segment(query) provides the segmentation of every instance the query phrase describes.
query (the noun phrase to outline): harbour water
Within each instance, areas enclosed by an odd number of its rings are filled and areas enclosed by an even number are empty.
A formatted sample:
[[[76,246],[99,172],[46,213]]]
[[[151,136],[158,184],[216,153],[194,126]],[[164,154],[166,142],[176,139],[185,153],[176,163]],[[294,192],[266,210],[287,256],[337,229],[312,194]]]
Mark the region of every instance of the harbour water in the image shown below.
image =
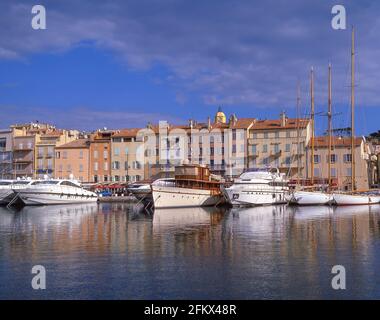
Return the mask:
[[[0,299],[292,299],[380,299],[380,278],[377,273],[380,269],[380,206],[367,206],[331,208],[327,207],[295,207],[280,206],[243,209],[209,208],[199,208],[158,210],[154,213],[143,211],[131,204],[115,203],[90,204],[40,207],[25,207],[18,211],[0,208]],[[46,290],[33,290],[31,286],[31,270],[34,265],[43,265],[46,270]],[[331,285],[332,274],[331,270],[334,265],[343,265],[346,270],[346,290],[334,290]]]

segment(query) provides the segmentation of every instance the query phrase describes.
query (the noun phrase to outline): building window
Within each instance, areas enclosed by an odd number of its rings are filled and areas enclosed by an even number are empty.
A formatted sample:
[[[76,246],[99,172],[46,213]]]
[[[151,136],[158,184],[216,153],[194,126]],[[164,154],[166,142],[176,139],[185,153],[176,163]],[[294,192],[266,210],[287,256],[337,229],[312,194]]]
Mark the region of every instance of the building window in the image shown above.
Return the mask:
[[[114,150],[114,154],[115,156],[119,156],[120,155],[120,151],[119,147],[115,147]]]
[[[269,158],[265,157],[263,160],[263,164],[266,165],[270,164],[269,163]]]
[[[319,168],[314,168],[314,176],[316,177],[320,177],[320,172]]]
[[[291,163],[291,157],[286,157],[285,159],[285,163],[286,165],[290,165]]]
[[[264,135],[264,139],[268,139],[269,135],[268,132],[265,132]]]
[[[128,155],[129,151],[128,147],[126,147],[125,150],[125,155]]]
[[[104,177],[104,181],[103,179],[104,182],[108,182],[108,176],[106,174]]]
[[[280,151],[280,147],[279,149],[280,145],[279,144],[275,144],[274,147],[274,152],[277,153]]]
[[[96,175],[94,175],[94,179],[93,179],[96,184],[98,181],[98,176]]]
[[[83,172],[83,164],[79,164],[79,172]]]
[[[94,165],[94,171],[98,171],[98,162],[95,162]]]
[[[256,154],[257,150],[257,145],[252,145],[252,154]]]
[[[96,149],[94,152],[94,158],[97,159],[98,157],[98,152]]]
[[[47,162],[47,168],[50,170],[54,169],[53,168],[53,160],[52,159],[48,159]]]
[[[61,163],[59,166],[59,172],[62,172],[63,170],[63,166]]]
[[[337,158],[338,158],[336,154],[331,154],[331,163],[336,163],[337,162]],[[327,162],[328,160],[328,155],[327,157]]]
[[[71,172],[71,164],[68,164],[67,167],[67,172]]]
[[[336,177],[337,176],[336,172],[336,168],[331,168],[331,175],[332,177]]]
[[[245,152],[245,146],[243,142],[240,146],[240,152],[243,153]]]
[[[344,154],[343,157],[344,162],[349,163],[351,163],[352,159],[352,155],[350,154]]]
[[[348,177],[351,177],[352,173],[352,169],[351,168],[347,168],[346,172]]]
[[[245,133],[246,132],[242,131],[240,133],[240,139],[243,140],[245,139]]]
[[[233,129],[232,132],[232,139],[235,140],[236,140],[236,129]]]
[[[80,150],[79,155],[79,159],[83,159],[83,150]]]
[[[67,151],[63,151],[63,159],[67,159]]]
[[[140,181],[141,180],[141,176],[140,175],[136,175],[136,181]]]
[[[314,155],[314,163],[316,164],[320,163],[320,155]]]
[[[232,153],[236,153],[236,146],[234,143],[232,146]]]
[[[114,176],[114,181],[119,182],[120,181],[120,177],[117,175]]]
[[[263,153],[267,153],[268,152],[268,148],[267,144],[264,144],[263,147]]]
[[[105,150],[103,152],[103,157],[104,159],[108,159],[108,152],[109,151]]]
[[[257,139],[258,137],[257,133],[253,133],[252,135],[252,139]]]
[[[285,147],[285,152],[290,152],[291,148],[291,145],[290,144],[286,144]]]
[[[56,159],[60,159],[60,152],[56,152]]]
[[[279,132],[277,130],[275,133],[275,138],[279,138],[280,136],[279,137]]]
[[[104,170],[107,171],[108,171],[108,162],[105,162],[104,165]]]
[[[291,133],[288,129],[288,131],[286,131],[286,138],[290,138],[291,137]]]
[[[115,170],[119,170],[120,168],[120,162],[118,161],[114,161],[113,164],[113,169]]]

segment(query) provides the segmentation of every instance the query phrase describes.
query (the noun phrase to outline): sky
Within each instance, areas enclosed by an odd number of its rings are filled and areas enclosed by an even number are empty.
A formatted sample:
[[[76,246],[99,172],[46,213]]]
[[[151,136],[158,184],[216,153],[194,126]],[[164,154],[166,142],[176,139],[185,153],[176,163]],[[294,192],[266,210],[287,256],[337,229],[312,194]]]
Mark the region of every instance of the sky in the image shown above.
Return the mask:
[[[307,116],[310,112],[309,75],[311,66],[315,71],[316,133],[323,133],[326,127],[327,91],[327,64],[332,63],[333,91],[333,128],[346,127],[350,124],[350,51],[351,24],[356,28],[356,134],[364,135],[380,129],[377,119],[380,115],[380,2],[376,0],[347,1],[279,0],[209,0],[205,1],[173,0],[117,0],[113,1],[83,0],[24,1],[0,0],[0,129],[15,123],[35,121],[54,123],[57,127],[81,129],[143,127],[149,122],[164,120],[177,124],[186,123],[190,118],[205,122],[208,116],[213,117],[219,105],[228,116],[233,112],[239,117],[252,117],[262,119],[278,118],[283,110],[292,118],[296,113],[297,84],[301,86],[301,114]],[[347,30],[334,30],[331,26],[332,8],[337,3],[346,7]],[[40,3],[46,7],[46,30],[34,30],[31,26],[32,6]]]

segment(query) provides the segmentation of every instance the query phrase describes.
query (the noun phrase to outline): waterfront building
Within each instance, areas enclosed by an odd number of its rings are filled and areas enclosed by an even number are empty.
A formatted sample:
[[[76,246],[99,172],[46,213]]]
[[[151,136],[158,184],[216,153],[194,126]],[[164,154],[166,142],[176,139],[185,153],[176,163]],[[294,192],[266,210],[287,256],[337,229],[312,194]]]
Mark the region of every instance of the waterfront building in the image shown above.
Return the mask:
[[[344,190],[351,190],[351,137],[332,137],[331,166],[331,179],[337,179],[339,189]],[[367,190],[369,187],[369,172],[368,161],[370,156],[368,146],[366,143],[364,138],[356,137],[355,140],[355,172],[356,188],[359,190]],[[328,172],[328,136],[323,136],[321,137],[316,137],[314,144],[314,177],[327,179],[329,175]]]
[[[282,112],[279,119],[263,120],[255,120],[249,131],[248,148],[248,167],[263,167],[267,166],[279,168],[280,172],[286,173],[290,178],[294,178],[298,176],[303,179],[307,178],[307,166],[308,160],[306,154],[306,147],[309,143],[311,136],[311,123],[309,119],[288,118],[284,112]]]
[[[90,146],[89,153],[90,151],[89,162],[89,173],[91,182],[98,183],[107,183],[111,181],[111,138],[114,132],[115,131],[105,129],[101,130],[98,130],[94,133],[90,135]]]
[[[12,179],[12,158],[13,154],[12,149],[12,130],[8,129],[1,129],[0,132],[0,179]]]
[[[24,177],[41,178],[46,175],[54,178],[54,161],[55,147],[74,140],[78,137],[79,132],[75,130],[66,130],[58,129],[49,124],[37,123],[30,123],[11,126],[12,133],[13,157],[13,177]]]
[[[112,160],[111,165],[111,171],[112,181],[117,182],[129,182],[131,183],[145,179],[144,168],[144,160],[143,137],[138,135],[139,129],[121,129],[123,130],[118,130],[112,135],[111,142],[111,156]]]
[[[68,179],[73,178],[78,180],[82,182],[91,182],[90,175],[90,170],[89,166],[90,162],[90,140],[86,138],[81,138],[59,146],[55,147],[55,178],[64,179]]]

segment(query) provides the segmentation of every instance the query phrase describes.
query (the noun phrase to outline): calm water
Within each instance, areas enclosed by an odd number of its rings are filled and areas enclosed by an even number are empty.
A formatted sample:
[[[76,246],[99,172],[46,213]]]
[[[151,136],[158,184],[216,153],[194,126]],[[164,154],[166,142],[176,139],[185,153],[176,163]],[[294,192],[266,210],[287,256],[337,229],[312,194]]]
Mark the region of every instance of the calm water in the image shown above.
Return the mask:
[[[160,210],[153,214],[144,212],[126,204],[87,204],[81,205],[38,207],[26,207],[20,211],[14,212],[0,207],[0,298],[35,299],[99,299],[273,299],[298,298],[302,299],[343,298],[380,298],[380,206],[341,208],[316,207],[312,208],[264,207],[238,210],[201,208]],[[331,288],[331,267],[338,264],[346,267],[347,290],[336,291]],[[33,290],[30,284],[32,277],[31,270],[33,265],[44,265],[47,273],[47,290]]]

